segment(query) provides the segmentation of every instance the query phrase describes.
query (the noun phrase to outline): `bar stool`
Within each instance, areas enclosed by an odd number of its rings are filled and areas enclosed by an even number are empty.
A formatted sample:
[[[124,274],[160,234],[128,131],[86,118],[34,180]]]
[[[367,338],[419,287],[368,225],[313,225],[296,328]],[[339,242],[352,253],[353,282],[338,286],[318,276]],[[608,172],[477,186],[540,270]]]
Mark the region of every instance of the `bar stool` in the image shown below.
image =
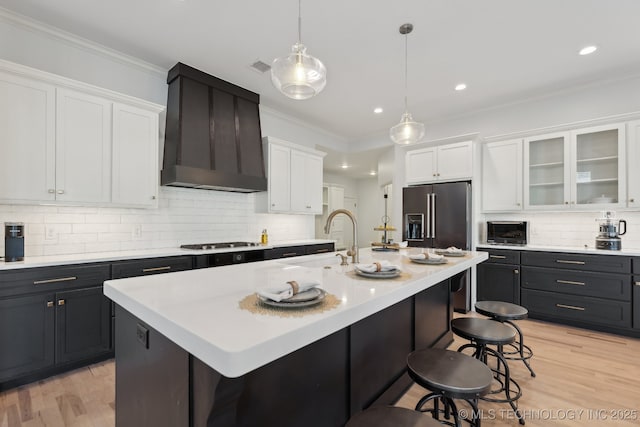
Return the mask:
[[[407,358],[408,374],[419,385],[432,392],[421,398],[415,408],[418,412],[431,412],[433,419],[440,420],[441,411],[447,420],[453,415],[454,422],[442,422],[450,425],[461,426],[461,421],[454,398],[466,401],[472,408],[470,424],[479,427],[481,423],[477,403],[478,398],[490,392],[493,377],[490,369],[483,363],[467,355],[453,351],[441,349],[426,349],[412,352]],[[425,404],[433,400],[433,409],[424,409]],[[439,407],[439,402],[443,403],[443,411]]]
[[[491,391],[485,396],[479,398],[486,401],[500,403],[508,403],[514,411],[521,425],[525,424],[524,418],[518,410],[516,402],[522,395],[521,387],[510,375],[508,364],[501,352],[504,345],[512,344],[515,340],[516,334],[515,330],[499,322],[488,319],[467,317],[452,319],[451,326],[453,333],[471,342],[458,348],[458,353],[470,348],[474,350],[473,356],[488,365],[488,356],[496,357],[496,369],[490,368],[494,373],[493,377],[500,384],[500,388]],[[504,393],[505,399],[488,396]],[[489,345],[497,345],[497,351],[489,347]]]
[[[374,406],[363,411],[353,416],[344,427],[440,427],[441,425],[435,420],[421,413],[406,408],[390,406]]]
[[[499,322],[508,324],[517,331],[518,337],[514,343],[508,345],[515,349],[512,351],[503,351],[503,356],[509,360],[521,360],[530,372],[532,378],[537,376],[531,367],[529,361],[533,355],[531,348],[523,343],[523,334],[521,329],[512,321],[526,319],[528,316],[528,310],[524,307],[511,303],[499,301],[478,301],[475,305],[476,312],[489,317]]]

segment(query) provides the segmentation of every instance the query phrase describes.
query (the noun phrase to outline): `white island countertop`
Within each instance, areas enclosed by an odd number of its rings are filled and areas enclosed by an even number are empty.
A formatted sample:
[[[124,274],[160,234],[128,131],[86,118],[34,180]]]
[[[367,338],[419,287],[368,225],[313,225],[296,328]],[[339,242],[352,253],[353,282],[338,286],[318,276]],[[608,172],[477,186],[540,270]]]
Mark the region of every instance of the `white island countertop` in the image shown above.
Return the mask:
[[[487,252],[469,252],[465,257],[448,257],[448,263],[443,265],[424,265],[411,262],[405,255],[418,249],[403,249],[398,252],[373,252],[369,249],[360,249],[360,262],[385,259],[401,266],[403,276],[390,280],[360,278],[353,275],[353,265],[340,266],[336,253],[332,253],[195,270],[140,277],[106,281],[104,285],[105,295],[187,351],[223,375],[229,377],[238,377],[327,336],[436,284],[487,259]],[[239,308],[239,302],[265,284],[307,279],[318,280],[323,289],[337,297],[341,302],[337,308],[320,313],[308,314],[302,317],[283,317],[253,313]]]

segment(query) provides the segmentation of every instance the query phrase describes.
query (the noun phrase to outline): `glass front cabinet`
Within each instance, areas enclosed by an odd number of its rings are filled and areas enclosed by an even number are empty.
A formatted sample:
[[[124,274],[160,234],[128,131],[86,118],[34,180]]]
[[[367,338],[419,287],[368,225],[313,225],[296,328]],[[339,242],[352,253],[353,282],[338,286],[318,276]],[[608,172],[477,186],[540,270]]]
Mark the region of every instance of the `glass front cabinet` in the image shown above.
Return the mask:
[[[625,184],[625,124],[614,124],[574,130],[570,132],[554,133],[524,139],[524,191],[525,209],[558,209],[577,208],[592,209],[624,207],[626,191]]]

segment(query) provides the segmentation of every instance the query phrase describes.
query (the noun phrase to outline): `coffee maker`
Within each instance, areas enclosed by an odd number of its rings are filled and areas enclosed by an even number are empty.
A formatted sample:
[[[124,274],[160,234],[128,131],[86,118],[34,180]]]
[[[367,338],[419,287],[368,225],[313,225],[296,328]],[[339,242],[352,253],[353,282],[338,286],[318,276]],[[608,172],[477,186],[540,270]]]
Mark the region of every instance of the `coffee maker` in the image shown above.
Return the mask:
[[[620,237],[626,233],[626,221],[622,219],[618,220],[615,217],[615,212],[607,211],[603,211],[600,218],[596,219],[599,223],[599,233],[596,238],[595,249],[616,250],[621,250],[621,241]]]
[[[5,255],[4,257],[6,262],[22,261],[24,258],[24,224],[19,222],[5,222]]]

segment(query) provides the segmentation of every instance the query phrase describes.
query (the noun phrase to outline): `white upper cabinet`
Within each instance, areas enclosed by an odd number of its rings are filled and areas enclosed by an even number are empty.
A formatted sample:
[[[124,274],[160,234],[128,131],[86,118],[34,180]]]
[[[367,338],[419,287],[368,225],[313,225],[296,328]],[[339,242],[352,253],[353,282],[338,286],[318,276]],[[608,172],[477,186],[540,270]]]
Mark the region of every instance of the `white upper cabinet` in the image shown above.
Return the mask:
[[[627,200],[627,190],[625,124],[610,124],[530,137],[523,140],[524,165],[521,182],[515,169],[520,163],[517,145],[520,140],[485,144],[483,148],[483,211],[519,210],[520,206],[519,190],[513,186],[523,184],[524,208],[528,210],[594,210],[620,208],[632,205]],[[629,179],[630,187],[639,179],[630,172]],[[503,194],[495,194],[494,188],[500,188]],[[632,198],[630,190],[628,199]]]
[[[522,210],[522,164],[523,160],[522,149],[522,139],[485,143],[482,147],[482,211],[517,211]]]
[[[406,178],[407,184],[416,184],[440,181],[450,181],[466,179],[471,179],[473,171],[472,140],[463,142],[432,147],[408,151],[406,154]]]
[[[626,206],[626,197],[625,128],[624,124],[614,124],[576,130],[571,132],[571,196],[570,205],[582,208],[601,208],[622,207]]]
[[[0,177],[0,199],[20,203],[31,203],[39,201],[51,201],[55,199],[55,191],[48,192],[55,189],[55,86],[27,79],[0,71]]]
[[[269,144],[267,151],[267,168],[268,182],[269,212],[289,212],[291,209],[291,152],[290,148],[274,144]]]
[[[296,150],[291,150],[291,212],[300,213],[322,214],[322,202],[323,158],[319,156]]]
[[[538,136],[524,139],[524,174],[523,178],[524,186],[524,209],[546,209],[565,208],[569,206],[571,197],[570,184],[571,169],[570,164],[570,133],[564,132]]]
[[[105,99],[66,89],[58,89],[56,96],[56,183],[55,187],[56,199],[63,202],[73,202],[104,203],[110,201],[111,155],[111,102]]]
[[[257,210],[273,213],[318,214],[322,214],[323,195],[323,161],[324,153],[274,138],[266,136],[263,140],[268,186],[268,191],[256,194]]]
[[[627,165],[628,177],[628,189],[627,206],[631,208],[640,208],[640,120],[628,123]]]
[[[157,205],[158,173],[158,116],[164,107],[79,82],[0,60],[0,170],[4,179],[0,183],[0,203],[50,203],[70,205],[151,207]]]
[[[112,131],[113,135],[112,154],[113,171],[111,184],[112,188],[112,199],[113,203],[130,206],[151,207],[157,206],[159,169],[158,154],[158,132],[159,126],[157,113],[123,104],[115,103],[113,107],[113,122]]]

